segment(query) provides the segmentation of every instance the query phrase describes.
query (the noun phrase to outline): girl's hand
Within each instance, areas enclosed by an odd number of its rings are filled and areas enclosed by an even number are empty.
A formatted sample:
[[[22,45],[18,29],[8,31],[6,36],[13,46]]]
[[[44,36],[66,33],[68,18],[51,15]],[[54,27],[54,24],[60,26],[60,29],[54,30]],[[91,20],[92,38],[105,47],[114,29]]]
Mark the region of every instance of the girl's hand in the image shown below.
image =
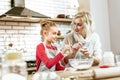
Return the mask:
[[[85,49],[80,49],[80,52],[86,56],[88,58],[92,57],[89,55],[89,52],[87,48],[83,48]]]
[[[82,45],[80,43],[76,43],[72,46],[71,47],[69,43],[69,45],[70,49],[69,47],[70,51],[70,54],[66,55],[68,56],[65,56],[63,60],[65,61],[62,61],[66,64],[67,64],[69,59],[74,57],[79,49]]]
[[[82,45],[79,41],[79,43],[75,43],[72,47],[72,53],[71,51],[73,57],[74,56],[75,56],[77,52],[79,49],[79,47],[80,49]]]
[[[65,53],[71,49],[71,46],[69,45],[64,45],[64,49],[63,47],[62,51],[63,55]]]
[[[76,43],[72,46],[72,50],[74,54],[75,53],[77,52],[80,47],[81,49],[82,44],[79,42],[80,43]]]

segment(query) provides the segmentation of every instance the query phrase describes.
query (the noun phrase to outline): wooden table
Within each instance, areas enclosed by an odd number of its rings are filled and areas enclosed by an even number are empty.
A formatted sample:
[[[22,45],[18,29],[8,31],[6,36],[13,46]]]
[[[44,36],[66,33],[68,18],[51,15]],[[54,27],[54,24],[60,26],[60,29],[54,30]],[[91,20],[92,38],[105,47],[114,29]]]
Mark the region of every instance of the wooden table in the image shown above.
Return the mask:
[[[71,77],[75,75],[77,76],[78,75],[82,72],[80,71],[71,71],[73,72],[65,71],[56,71],[57,74],[62,77]],[[90,79],[86,78],[88,80],[120,80],[120,76],[116,77],[113,77],[101,79],[94,79],[91,77],[88,78]],[[32,80],[32,76],[34,75],[28,75],[28,80]],[[90,69],[91,70],[96,69],[100,67],[97,66],[95,66]],[[85,80],[84,78],[81,80]],[[80,77],[80,79],[81,79],[81,78]],[[78,80],[79,80],[79,79],[78,78]]]
[[[120,80],[120,77],[112,77],[114,78],[110,78],[102,79],[96,79],[97,80]],[[32,76],[34,75],[28,75],[28,80],[32,80]],[[94,79],[94,80],[95,80],[95,79]]]

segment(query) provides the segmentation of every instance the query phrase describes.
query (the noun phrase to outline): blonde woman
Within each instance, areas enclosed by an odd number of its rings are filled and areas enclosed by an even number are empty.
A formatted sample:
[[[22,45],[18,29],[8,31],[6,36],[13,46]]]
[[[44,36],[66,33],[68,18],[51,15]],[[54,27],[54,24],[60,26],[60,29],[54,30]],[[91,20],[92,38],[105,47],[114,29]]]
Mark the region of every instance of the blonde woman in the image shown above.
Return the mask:
[[[79,43],[81,47],[80,48],[77,52],[75,56],[73,57],[76,58],[93,58],[94,60],[94,64],[97,64],[95,65],[99,64],[99,63],[101,59],[102,50],[101,49],[101,43],[99,37],[99,35],[98,34],[94,32],[94,26],[90,13],[86,11],[82,11],[80,12],[75,15],[71,24],[72,24],[72,31],[66,35],[66,36],[63,41],[63,45],[67,44],[72,45],[77,44],[75,43]]]

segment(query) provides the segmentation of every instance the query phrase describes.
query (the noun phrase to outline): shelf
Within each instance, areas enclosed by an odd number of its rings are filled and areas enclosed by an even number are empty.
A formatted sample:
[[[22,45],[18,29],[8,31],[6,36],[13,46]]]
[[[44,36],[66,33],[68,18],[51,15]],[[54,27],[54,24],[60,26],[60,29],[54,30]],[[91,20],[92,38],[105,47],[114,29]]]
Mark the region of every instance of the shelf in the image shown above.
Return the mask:
[[[56,38],[60,39],[64,39],[64,36],[59,36]]]
[[[46,18],[30,18],[26,17],[24,18],[22,17],[18,18],[6,17],[2,17],[1,19],[0,17],[0,21],[15,22],[26,22],[35,23],[39,23],[41,19],[48,19]]]
[[[62,22],[71,23],[72,19],[60,18],[38,18],[34,19],[30,18],[16,18],[6,17],[2,17],[4,18],[0,18],[0,21],[4,21],[17,22],[27,22],[38,23],[41,19],[45,19],[57,22]]]
[[[28,70],[26,71],[35,70],[36,70],[36,67],[31,67],[26,69]]]
[[[72,19],[60,18],[51,18],[53,19],[49,19],[49,20],[57,22],[66,22],[71,23]]]

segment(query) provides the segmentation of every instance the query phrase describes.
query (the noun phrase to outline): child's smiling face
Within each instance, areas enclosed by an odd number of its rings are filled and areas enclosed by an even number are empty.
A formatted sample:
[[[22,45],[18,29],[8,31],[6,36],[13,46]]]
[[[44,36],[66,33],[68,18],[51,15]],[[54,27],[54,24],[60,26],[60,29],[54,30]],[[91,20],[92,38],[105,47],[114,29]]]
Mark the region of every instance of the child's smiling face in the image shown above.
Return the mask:
[[[47,31],[46,32],[46,36],[45,34],[46,40],[47,41],[51,43],[54,43],[57,39],[58,28],[55,26],[54,26],[50,27],[51,28]]]

